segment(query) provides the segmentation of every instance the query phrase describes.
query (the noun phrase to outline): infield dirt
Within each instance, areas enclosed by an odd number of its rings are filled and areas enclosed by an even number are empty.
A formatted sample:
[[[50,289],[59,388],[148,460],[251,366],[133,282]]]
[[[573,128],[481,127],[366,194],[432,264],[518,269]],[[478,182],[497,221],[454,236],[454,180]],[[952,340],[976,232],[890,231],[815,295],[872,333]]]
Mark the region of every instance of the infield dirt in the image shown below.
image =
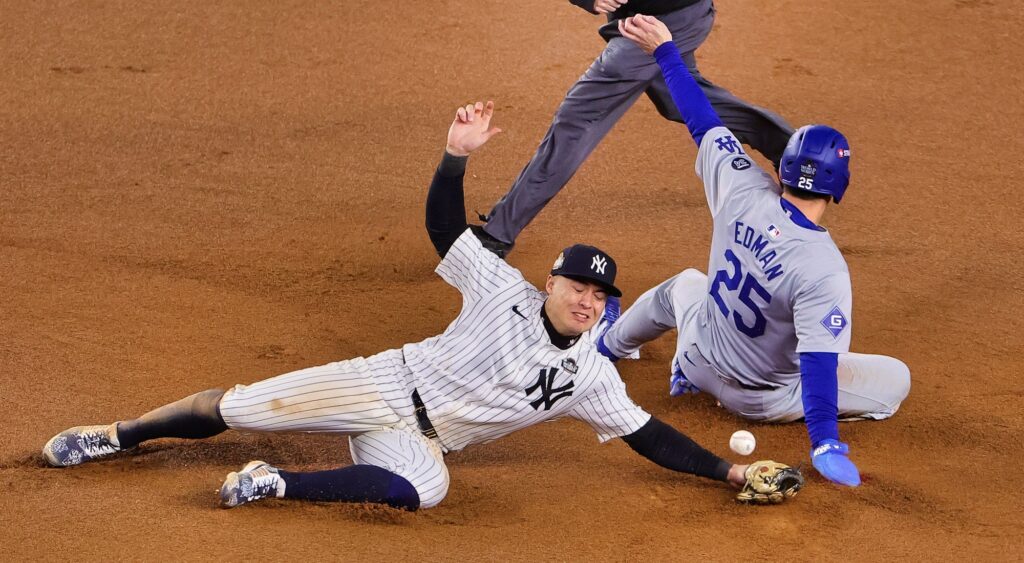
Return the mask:
[[[115,459],[64,470],[45,468],[37,452],[50,436],[66,427],[124,419],[188,394],[396,347],[441,332],[456,313],[460,297],[432,272],[437,259],[422,226],[425,192],[457,104],[494,98],[502,134],[472,159],[467,180],[467,207],[486,213],[531,156],[564,93],[600,51],[599,20],[564,2],[436,2],[4,2],[0,10],[0,493],[3,559],[14,560],[861,560],[1024,560],[1019,501],[1013,494],[1024,429],[1020,367],[1024,313],[1021,251],[1024,6],[1012,0],[857,1],[847,2],[721,0],[716,29],[697,57],[705,76],[797,123],[826,122],[846,132],[854,148],[853,182],[841,206],[832,206],[825,219],[851,268],[855,297],[853,350],[898,356],[911,367],[914,387],[892,420],[840,426],[865,479],[860,489],[839,489],[815,474],[795,502],[761,509],[735,505],[728,487],[658,469],[618,441],[601,447],[583,424],[561,420],[449,456],[451,494],[438,508],[413,514],[355,506],[274,501],[223,512],[214,493],[226,473],[255,458],[290,468],[324,468],[349,462],[344,437],[224,434],[206,442],[158,441]],[[651,103],[642,98],[518,242],[510,262],[539,284],[558,250],[577,240],[599,245],[617,258],[626,306],[647,288],[688,266],[706,269],[711,221],[693,167],[695,151],[682,126],[661,120]],[[731,432],[746,427],[758,437],[758,454],[797,464],[809,457],[805,427],[752,425],[724,412],[706,395],[676,399],[666,396],[672,338],[648,345],[641,361],[620,363],[623,378],[636,402],[724,456]]]

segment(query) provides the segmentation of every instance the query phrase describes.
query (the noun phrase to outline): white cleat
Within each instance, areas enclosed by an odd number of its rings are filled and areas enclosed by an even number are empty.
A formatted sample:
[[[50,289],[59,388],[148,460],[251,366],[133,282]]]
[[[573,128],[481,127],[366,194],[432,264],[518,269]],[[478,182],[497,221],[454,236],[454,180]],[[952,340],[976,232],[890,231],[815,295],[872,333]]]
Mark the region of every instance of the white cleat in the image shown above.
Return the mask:
[[[116,435],[116,423],[108,425],[102,425],[74,427],[64,431],[51,438],[42,449],[42,454],[50,465],[56,467],[66,467],[80,464],[84,462],[108,456],[121,451]]]
[[[232,508],[244,504],[270,497],[284,498],[285,484],[278,473],[278,469],[271,466],[265,462],[256,460],[248,463],[239,472],[232,472],[228,474],[220,490],[220,507],[225,508]]]

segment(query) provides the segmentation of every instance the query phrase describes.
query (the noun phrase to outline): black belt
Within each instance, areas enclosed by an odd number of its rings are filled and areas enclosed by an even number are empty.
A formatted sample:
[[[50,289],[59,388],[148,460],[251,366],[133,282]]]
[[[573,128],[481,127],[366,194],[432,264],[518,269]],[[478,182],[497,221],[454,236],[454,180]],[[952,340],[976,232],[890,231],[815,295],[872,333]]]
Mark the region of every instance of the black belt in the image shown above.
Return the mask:
[[[417,390],[414,390],[411,397],[414,407],[414,413],[419,427],[421,431],[427,438],[434,439],[438,439],[438,435],[427,414],[427,410]]]

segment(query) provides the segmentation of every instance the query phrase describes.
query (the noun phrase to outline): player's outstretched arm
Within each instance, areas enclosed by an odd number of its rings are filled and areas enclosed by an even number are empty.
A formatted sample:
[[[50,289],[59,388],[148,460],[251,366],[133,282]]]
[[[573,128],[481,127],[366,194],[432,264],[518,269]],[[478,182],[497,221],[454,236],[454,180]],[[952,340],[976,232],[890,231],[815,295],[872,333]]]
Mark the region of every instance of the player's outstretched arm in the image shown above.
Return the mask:
[[[740,490],[736,497],[737,501],[753,504],[778,504],[796,495],[804,484],[804,478],[798,468],[768,460],[758,461],[748,465],[732,464],[714,455],[680,432],[652,416],[646,424],[635,432],[623,437],[629,446],[645,457],[666,468],[726,482]]]
[[[662,467],[740,486],[744,485],[743,466],[737,466],[726,461],[705,449],[687,436],[651,415],[650,420],[636,432],[623,436],[623,440],[636,452]]]
[[[822,475],[831,481],[845,486],[856,486],[860,484],[860,477],[858,469],[848,457],[849,449],[848,445],[839,441],[838,423],[838,380],[837,375],[838,353],[806,352],[800,354],[802,399],[808,433],[812,444],[811,455],[813,465]]]
[[[436,170],[428,192],[426,206],[426,227],[429,237],[442,258],[466,228],[463,179],[469,154],[480,148],[493,136],[500,133],[502,129],[490,125],[494,110],[494,103],[489,100],[486,104],[479,102],[459,108],[448,132],[445,150],[441,163]]]
[[[704,136],[710,129],[723,125],[721,120],[683,62],[679,51],[672,39],[671,33],[663,22],[652,16],[638,15],[619,20],[619,31],[625,37],[631,40],[647,53],[653,55],[659,64],[672,98],[695,142],[699,146]]]

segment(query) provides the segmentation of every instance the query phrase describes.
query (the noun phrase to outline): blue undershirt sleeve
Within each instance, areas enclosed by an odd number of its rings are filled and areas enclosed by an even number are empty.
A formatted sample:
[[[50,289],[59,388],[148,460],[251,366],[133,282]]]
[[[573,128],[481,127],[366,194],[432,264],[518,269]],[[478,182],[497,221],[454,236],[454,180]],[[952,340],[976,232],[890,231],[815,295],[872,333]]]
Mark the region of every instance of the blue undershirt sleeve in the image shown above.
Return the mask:
[[[709,101],[683,62],[679,50],[672,41],[667,41],[654,50],[654,56],[660,67],[671,96],[696,144],[700,146],[703,137],[711,128],[723,126],[722,121],[712,107]]]
[[[838,381],[837,377],[838,353],[806,352],[800,354],[800,362],[802,389],[802,400],[805,416],[805,421],[813,449],[825,439],[839,440],[839,436],[837,420],[838,416]]]

